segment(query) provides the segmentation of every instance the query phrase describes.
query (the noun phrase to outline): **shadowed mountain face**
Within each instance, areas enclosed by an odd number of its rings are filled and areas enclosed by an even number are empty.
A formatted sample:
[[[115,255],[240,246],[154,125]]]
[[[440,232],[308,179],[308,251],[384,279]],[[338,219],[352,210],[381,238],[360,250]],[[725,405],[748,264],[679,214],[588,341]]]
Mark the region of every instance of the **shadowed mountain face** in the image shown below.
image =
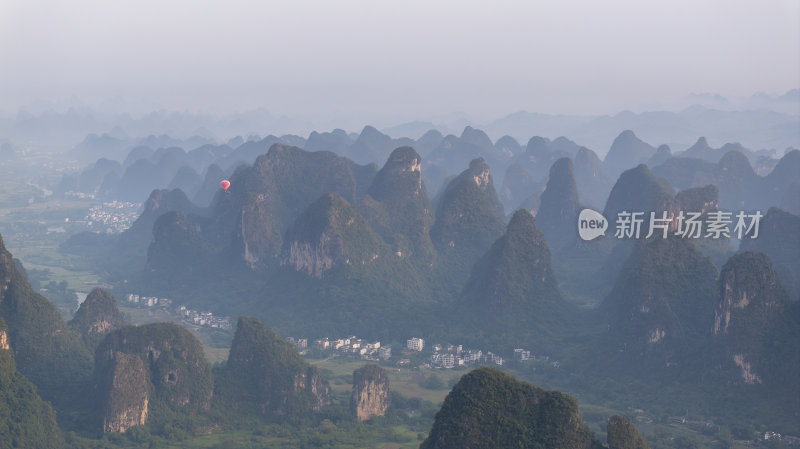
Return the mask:
[[[9,345],[14,348],[17,369],[34,383],[45,400],[54,401],[58,410],[68,399],[66,393],[83,394],[81,388],[88,386],[91,374],[91,355],[78,334],[69,329],[56,308],[48,300],[32,290],[27,281],[16,268],[11,255],[4,246],[0,237],[0,317],[7,323],[8,329],[7,337]],[[65,391],[68,385],[73,386],[72,391]]]
[[[780,278],[782,284],[792,300],[800,299],[800,256],[800,236],[797,231],[800,227],[800,217],[776,208],[770,208],[759,224],[759,235],[756,239],[746,238],[741,241],[740,249],[745,250],[762,252],[768,256]]]
[[[315,131],[310,134],[305,145],[305,149],[309,151],[330,151],[339,154],[344,154],[353,141],[344,130],[336,129],[330,132],[319,133]]]
[[[667,145],[663,144],[658,147],[655,154],[648,160],[646,164],[650,167],[654,167],[659,165],[672,157],[672,153],[671,148]]]
[[[582,147],[576,154],[574,160],[574,176],[581,200],[585,204],[599,210],[605,203],[613,185],[613,180],[606,174],[601,161],[594,151]]]
[[[441,142],[439,146],[428,154],[425,161],[425,170],[432,187],[436,188],[442,184],[448,176],[454,174],[453,167],[462,167],[468,164],[472,159],[482,158],[492,169],[503,173],[509,158],[505,153],[496,149],[489,138],[483,131],[467,126],[463,131],[460,137],[449,135]]]
[[[202,183],[191,200],[200,207],[205,207],[209,205],[219,190],[220,182],[227,178],[225,173],[217,164],[213,164],[208,167]]]
[[[503,208],[496,195],[488,165],[481,159],[475,159],[469,163],[469,168],[450,182],[436,201],[436,220],[431,229],[431,239],[438,252],[437,266],[449,268],[454,285],[460,285],[468,276],[470,268],[503,232],[505,226]]]
[[[647,162],[656,152],[655,148],[639,139],[631,130],[624,131],[615,139],[604,160],[604,165],[607,172],[614,176],[635,165]]]
[[[601,306],[608,318],[610,334],[618,346],[624,348],[625,353],[632,360],[644,357],[641,362],[655,369],[681,362],[685,343],[709,334],[713,316],[713,303],[717,271],[711,260],[701,254],[689,240],[676,238],[657,239],[638,241],[618,276],[614,288]]]
[[[0,318],[0,420],[3,424],[2,434],[3,440],[0,447],[9,448],[15,447],[60,448],[65,446],[60,430],[57,425],[55,414],[49,404],[43,402],[36,392],[35,386],[16,370],[16,365],[14,359],[14,351],[9,343],[7,326],[2,318]]]
[[[503,184],[499,196],[505,207],[510,210],[514,210],[532,195],[542,189],[542,182],[534,177],[522,164],[516,163],[512,163],[508,168],[503,179]]]
[[[568,139],[562,137],[552,140],[543,137],[533,136],[528,142],[524,150],[517,153],[510,161],[511,164],[517,164],[526,169],[529,174],[537,181],[544,182],[549,169],[556,160],[563,157],[572,158],[576,156],[583,148]]]
[[[654,212],[659,219],[665,211],[669,216],[677,216],[679,207],[675,200],[673,190],[667,181],[654,175],[643,163],[636,167],[625,171],[619,178],[612,189],[606,204],[603,214],[609,221],[610,225],[615,224],[618,218],[618,214],[622,212],[642,212],[644,220],[641,238],[647,235],[650,213]]]
[[[122,431],[131,426],[154,422],[164,425],[176,413],[193,413],[210,408],[214,385],[213,375],[206,361],[201,343],[187,330],[175,323],[157,323],[140,326],[126,326],[108,334],[95,353],[95,377],[99,394],[98,401],[103,407],[103,431]]]
[[[439,131],[434,129],[430,129],[423,134],[415,143],[413,146],[420,155],[425,156],[437,147],[444,140],[444,136]]]
[[[552,270],[548,245],[530,213],[520,209],[513,216],[504,235],[496,241],[485,255],[475,264],[457,305],[463,320],[473,328],[490,334],[517,335],[531,335],[541,344],[551,340],[561,332],[560,328],[567,321],[572,310],[562,299]]]
[[[610,417],[607,426],[607,440],[609,449],[650,449],[649,445],[643,440],[633,423],[629,418],[624,417],[617,415]]]
[[[433,219],[432,207],[428,198],[421,172],[421,157],[410,147],[402,147],[394,150],[384,166],[376,175],[359,207],[372,226],[386,242],[392,245],[394,251],[427,265],[433,263],[434,251],[429,234]]]
[[[547,239],[548,246],[556,251],[560,249],[575,239],[578,234],[577,224],[580,207],[577,188],[573,174],[573,165],[571,160],[567,158],[561,158],[555,162],[551,168],[547,185],[541,196],[541,202],[536,216],[538,225]]]
[[[359,166],[348,160],[327,152],[309,152],[293,147],[274,145],[266,155],[259,156],[254,165],[238,169],[231,178],[231,186],[227,192],[218,195],[211,207],[214,223],[204,228],[204,234],[216,245],[226,247],[233,240],[231,251],[240,260],[244,260],[253,267],[262,267],[276,264],[282,245],[282,235],[295,218],[314,201],[324,194],[334,192],[351,202],[361,197],[374,176],[374,166]]]
[[[556,391],[547,391],[530,384],[519,381],[500,371],[488,368],[481,368],[464,375],[447,396],[428,436],[422,444],[420,449],[495,448],[518,447],[523,448],[556,447],[567,449],[575,449],[600,447],[582,423],[577,403],[572,397]]]
[[[240,317],[238,323],[227,364],[221,371],[223,378],[221,392],[226,396],[222,399],[232,402],[236,408],[253,409],[267,416],[286,415],[297,418],[322,409],[330,405],[330,395],[328,383],[321,375],[316,367],[311,366],[300,357],[294,346],[284,340],[268,327],[256,319],[248,317]]]
[[[800,176],[800,150],[789,151],[778,161],[770,173],[764,177],[757,175],[746,155],[735,149],[730,149],[715,163],[704,160],[684,157],[669,158],[652,170],[655,174],[668,180],[673,187],[684,189],[712,184],[719,188],[719,202],[721,209],[729,211],[750,210],[765,210],[772,206],[778,206]]]
[[[289,229],[286,234],[282,251],[281,265],[287,265],[298,271],[304,272],[313,277],[320,278],[329,270],[353,265],[357,267],[375,263],[383,263],[383,259],[394,257],[387,246],[370,228],[358,211],[340,196],[336,194],[327,194],[311,205],[295,222]]]
[[[394,139],[387,135],[382,133],[372,126],[365,126],[358,138],[347,150],[343,155],[348,157],[357,163],[364,164],[378,163],[386,159],[393,149],[405,145],[413,145],[414,141],[408,138]]]
[[[757,373],[766,368],[765,361],[771,356],[765,347],[774,343],[773,338],[786,343],[787,331],[788,298],[768,258],[761,253],[745,252],[736,255],[727,262],[720,273],[719,292],[714,313],[713,335],[719,340],[724,340],[725,351],[734,363],[742,369],[742,380],[746,383],[762,383],[761,377]]]
[[[180,189],[192,196],[196,193],[203,183],[203,178],[191,167],[187,165],[183,165],[177,172],[167,188],[170,189]]]
[[[92,351],[98,346],[108,333],[123,326],[124,320],[117,306],[117,302],[111,294],[101,288],[95,288],[88,295],[75,314],[72,320],[68,323],[69,327],[81,335],[88,348]]]
[[[177,211],[170,211],[160,216],[153,225],[152,241],[148,247],[147,260],[145,267],[145,278],[152,284],[156,285],[164,283],[176,288],[180,286],[190,286],[198,276],[203,276],[210,271],[214,261],[215,252],[196,227],[191,225],[183,214]]]
[[[675,199],[679,206],[681,211],[687,216],[692,213],[701,213],[699,219],[706,222],[709,218],[708,214],[719,211],[718,202],[718,190],[716,186],[712,185],[707,185],[703,187],[697,187],[691,188],[681,191],[676,194]],[[712,259],[716,266],[721,267],[729,257],[733,254],[734,250],[730,238],[720,236],[720,238],[705,238],[695,239],[694,243],[698,250]]]
[[[800,180],[793,182],[787,187],[781,200],[780,207],[789,212],[795,215],[800,215]]]
[[[722,268],[719,278],[718,294],[715,299],[712,351],[712,369],[716,376],[727,382],[746,387],[742,391],[757,389],[761,397],[756,403],[759,408],[773,406],[786,410],[788,414],[800,412],[800,399],[797,395],[795,379],[800,371],[800,352],[796,343],[800,335],[800,320],[792,316],[790,302],[770,261],[764,254],[748,251],[734,255]]]

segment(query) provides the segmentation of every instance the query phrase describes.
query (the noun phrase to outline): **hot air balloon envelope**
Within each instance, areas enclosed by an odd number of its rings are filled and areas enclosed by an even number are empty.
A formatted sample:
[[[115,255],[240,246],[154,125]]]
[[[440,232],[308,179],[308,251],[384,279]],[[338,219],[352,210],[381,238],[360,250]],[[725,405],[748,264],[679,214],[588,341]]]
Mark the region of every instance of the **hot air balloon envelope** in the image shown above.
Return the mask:
[[[230,186],[230,181],[226,180],[222,180],[220,183],[221,188],[225,191],[227,191]]]

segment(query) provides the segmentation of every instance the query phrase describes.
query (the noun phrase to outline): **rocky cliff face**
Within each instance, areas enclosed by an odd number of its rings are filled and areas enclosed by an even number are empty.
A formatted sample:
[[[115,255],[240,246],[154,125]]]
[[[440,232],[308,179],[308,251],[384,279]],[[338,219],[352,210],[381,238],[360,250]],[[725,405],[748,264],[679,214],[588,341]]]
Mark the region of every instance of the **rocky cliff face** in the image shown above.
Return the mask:
[[[246,408],[251,406],[266,416],[279,415],[297,416],[322,409],[330,404],[330,392],[327,382],[315,367],[309,365],[298,355],[294,346],[285,341],[267,326],[254,318],[241,317],[238,322],[236,331],[224,375],[226,380],[226,393],[231,400]]]
[[[10,348],[7,331],[5,328],[5,324],[3,321],[3,327],[0,331],[0,350],[9,350]]]
[[[225,194],[216,196],[211,206],[214,222],[204,227],[204,234],[216,245],[228,247],[233,237],[233,245],[230,249],[254,268],[273,265],[280,257],[282,245],[282,235],[293,221],[311,204],[325,194],[335,192],[351,203],[362,195],[375,173],[375,166],[358,166],[351,161],[326,151],[311,152],[277,144],[272,146],[267,154],[259,156],[252,166],[239,167],[231,178],[231,187]]]
[[[93,349],[97,347],[106,334],[123,326],[124,322],[122,315],[118,309],[116,301],[112,295],[103,289],[95,288],[89,294],[86,299],[81,305],[72,320],[67,325],[80,334],[89,348]]]
[[[785,311],[787,299],[769,259],[763,254],[752,252],[746,252],[737,255],[730,259],[723,269],[720,275],[720,298],[715,308],[714,335],[724,335],[735,330],[730,327],[740,327],[744,329],[749,327],[747,321],[757,321],[754,325],[767,324]]]
[[[294,385],[293,394],[297,397],[308,396],[308,403],[312,411],[319,411],[330,405],[330,392],[328,383],[316,367],[310,365],[305,372],[294,375]]]
[[[719,356],[725,359],[724,365],[735,372],[739,372],[739,381],[748,384],[760,384],[765,381],[764,376],[779,359],[779,365],[790,366],[797,363],[797,354],[787,357],[785,353],[790,351],[792,337],[788,320],[788,299],[768,258],[761,253],[746,252],[735,255],[727,262],[720,273],[719,294],[714,313],[713,335],[720,352]]]
[[[287,232],[282,251],[281,265],[291,266],[297,271],[303,271],[316,278],[322,278],[324,273],[337,266],[366,266],[389,256],[388,248],[372,230],[355,208],[339,195],[332,193],[324,196],[309,207],[295,222]]]
[[[362,421],[368,419],[373,416],[383,416],[391,403],[391,396],[389,388],[389,379],[384,369],[377,365],[371,364],[355,370],[353,374],[353,388],[351,400],[351,410],[358,420]]]
[[[118,352],[113,355],[111,363],[111,369],[104,380],[105,396],[105,402],[103,408],[103,432],[123,432],[133,426],[146,424],[149,410],[149,376],[142,359],[134,355]]]
[[[429,233],[433,220],[432,208],[427,195],[421,172],[421,157],[412,147],[399,147],[392,152],[383,168],[377,173],[373,182],[359,207],[370,224],[383,239],[393,247],[394,252],[400,252],[405,257],[411,257],[424,264],[430,264],[433,259],[433,246],[430,239]]]
[[[177,413],[190,413],[209,408],[213,392],[213,375],[207,364],[201,344],[190,332],[175,324],[169,323],[158,323],[141,326],[126,326],[110,333],[97,349],[95,359],[95,376],[99,391],[99,400],[103,405],[105,414],[104,427],[106,431],[123,430],[150,417],[150,410],[169,408]]]

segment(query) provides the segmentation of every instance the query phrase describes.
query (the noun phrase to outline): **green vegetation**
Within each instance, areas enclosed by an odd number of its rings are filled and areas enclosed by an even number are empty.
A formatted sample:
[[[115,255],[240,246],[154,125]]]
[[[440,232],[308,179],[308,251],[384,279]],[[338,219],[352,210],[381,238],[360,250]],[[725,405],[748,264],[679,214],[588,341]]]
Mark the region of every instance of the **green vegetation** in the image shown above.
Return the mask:
[[[651,449],[641,437],[638,431],[630,419],[618,415],[614,415],[608,420],[607,434],[607,438],[609,449]]]
[[[429,436],[421,445],[421,449],[445,448],[542,448],[557,447],[565,449],[589,448],[598,446],[591,434],[582,424],[576,401],[567,395],[557,392],[544,390],[517,380],[501,371],[488,368],[480,368],[464,376],[449,394],[437,415]]]
[[[40,395],[54,406],[62,423],[74,426],[84,426],[88,404],[88,392],[91,387],[91,356],[79,336],[68,328],[56,308],[45,298],[33,291],[23,276],[14,265],[13,260],[0,239],[0,277],[6,289],[0,297],[0,317],[8,324],[8,339],[15,352],[15,357],[18,370],[37,386]]]
[[[446,290],[454,289],[454,294],[467,278],[473,265],[503,232],[505,227],[503,207],[498,198],[489,173],[489,167],[481,158],[471,161],[468,168],[447,184],[444,190],[434,201],[436,212],[436,219],[431,229],[430,235],[438,253],[434,277],[441,282]]]
[[[122,315],[118,309],[116,301],[113,296],[104,290],[95,287],[89,294],[76,313],[74,317],[68,324],[71,329],[81,335],[87,347],[93,351],[100,343],[104,339],[106,334],[122,326],[124,322]]]
[[[321,410],[330,404],[330,395],[327,381],[323,379],[316,367],[311,366],[300,357],[293,345],[287,342],[258,320],[248,317],[241,317],[238,322],[236,331],[227,364],[218,370],[217,400],[222,407],[239,410],[243,413],[259,413],[269,418],[278,415],[292,419],[299,419],[312,412]]]
[[[52,408],[38,396],[35,386],[16,370],[12,349],[5,349],[2,344],[7,344],[7,327],[4,321],[0,317],[0,448],[5,449],[28,447],[33,447],[46,449],[63,447],[63,441]]]
[[[481,337],[485,343],[499,348],[508,341],[516,341],[528,344],[535,342],[539,347],[552,348],[554,343],[561,335],[567,322],[573,319],[576,311],[573,306],[562,299],[550,263],[550,253],[542,233],[537,227],[531,214],[525,210],[519,210],[513,215],[505,235],[496,241],[485,255],[477,262],[456,306],[460,318],[470,324],[470,328],[482,332]]]
[[[101,395],[100,402],[104,404],[113,399],[111,393],[126,395],[126,389],[111,389],[115,382],[117,354],[122,353],[138,357],[144,364],[150,392],[148,422],[163,435],[173,432],[190,432],[194,426],[192,416],[210,407],[213,390],[213,374],[205,359],[201,344],[190,332],[175,324],[169,323],[160,323],[141,326],[126,326],[110,333],[96,350],[95,373]],[[135,397],[124,402],[136,402]],[[138,394],[135,390],[130,394]]]
[[[433,219],[432,208],[423,182],[420,168],[422,159],[415,150],[409,147],[402,147],[394,150],[385,165],[376,175],[367,193],[359,205],[359,208],[372,226],[394,250],[411,257],[422,265],[429,265],[433,260],[435,252],[429,234]]]

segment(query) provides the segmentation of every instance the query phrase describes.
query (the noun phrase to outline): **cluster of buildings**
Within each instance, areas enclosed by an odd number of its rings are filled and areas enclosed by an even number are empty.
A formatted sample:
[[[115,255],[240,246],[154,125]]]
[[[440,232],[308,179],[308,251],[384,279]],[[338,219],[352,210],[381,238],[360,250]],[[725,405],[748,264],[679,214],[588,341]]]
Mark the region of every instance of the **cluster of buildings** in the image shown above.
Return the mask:
[[[337,355],[346,355],[366,360],[385,361],[392,357],[392,346],[383,346],[380,341],[370,341],[353,336],[349,337],[336,339],[324,338],[313,341],[309,347],[308,339],[289,337],[286,340],[294,345],[301,354],[306,354],[310,347],[321,352],[330,352]],[[434,344],[431,348],[433,352],[429,361],[423,364],[428,367],[449,369],[453,368],[478,365],[492,365],[503,366],[506,362],[500,355],[479,349],[468,349],[460,345],[448,345]],[[515,349],[515,359],[519,361],[534,360],[549,363],[556,368],[560,365],[558,361],[550,362],[549,356],[537,356],[524,349]],[[406,357],[416,352],[422,352],[426,347],[424,338],[412,337],[407,340],[403,353]],[[396,361],[398,366],[411,365],[411,358],[403,358]]]
[[[231,330],[232,328],[231,322],[229,317],[214,316],[212,312],[200,312],[190,309],[183,305],[181,305],[175,310],[185,322],[195,325],[226,330]]]
[[[763,433],[757,432],[754,439],[755,443],[760,443],[764,441],[774,441],[783,442],[786,446],[794,448],[796,447],[800,447],[800,437],[791,436],[787,435],[781,435],[780,433],[772,431],[768,431]]]
[[[500,356],[489,351],[485,352],[479,349],[466,349],[461,345],[449,345],[445,347],[437,343],[433,348],[434,352],[431,358],[431,366],[435,367],[448,369],[472,365],[493,365],[502,366],[505,360]]]
[[[161,298],[149,296],[141,296],[137,294],[128,294],[126,298],[128,303],[144,308],[148,308],[160,306],[161,307],[167,307],[173,302],[169,299],[165,298]]]
[[[331,351],[338,354],[347,355],[360,358],[366,360],[387,360],[392,357],[391,346],[382,346],[380,341],[370,341],[353,336],[345,338],[335,339],[324,338],[314,341],[315,349],[322,351]],[[306,349],[308,343],[306,339],[295,339],[290,337],[287,340],[295,344],[301,353]]]
[[[89,199],[95,199],[95,195],[93,193],[77,192],[73,191],[69,190],[71,191],[66,191],[64,194],[65,196],[70,198]]]
[[[519,362],[534,361],[548,363],[557,369],[560,365],[560,362],[556,360],[551,362],[549,356],[545,355],[540,355],[532,354],[530,350],[520,348],[516,348],[514,351],[514,356],[515,360]]]
[[[85,219],[89,228],[93,230],[104,232],[111,234],[122,232],[129,228],[138,217],[141,204],[129,202],[111,201],[113,202],[105,202],[100,205],[91,207]]]
[[[175,308],[175,313],[186,323],[194,325],[228,330],[232,329],[231,321],[229,317],[214,316],[212,312],[201,312],[187,308],[184,304]],[[149,308],[158,307],[166,309],[172,304],[172,300],[166,298],[162,298],[133,294],[128,294],[126,298],[129,304],[143,308]]]

